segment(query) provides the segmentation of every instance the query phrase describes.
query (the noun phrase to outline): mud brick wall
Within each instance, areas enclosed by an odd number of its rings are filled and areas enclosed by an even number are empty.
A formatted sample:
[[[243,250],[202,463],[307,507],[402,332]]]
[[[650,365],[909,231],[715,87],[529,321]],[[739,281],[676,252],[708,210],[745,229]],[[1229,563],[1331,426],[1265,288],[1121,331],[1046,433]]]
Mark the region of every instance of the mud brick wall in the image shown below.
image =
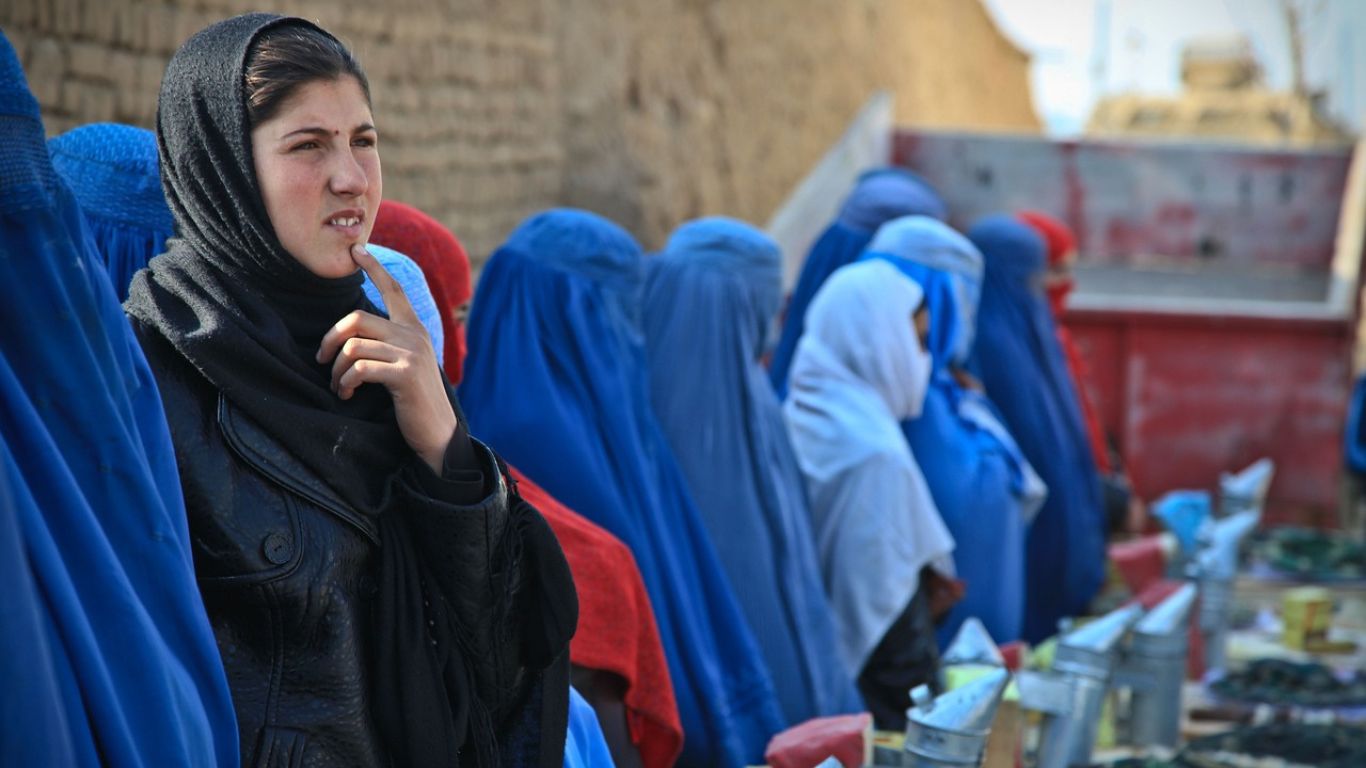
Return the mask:
[[[52,135],[89,121],[121,121],[151,127],[164,65],[181,41],[211,22],[241,12],[264,9],[312,18],[354,47],[371,77],[388,197],[417,204],[450,226],[481,261],[526,214],[551,205],[580,205],[611,216],[656,248],[675,224],[693,216],[723,212],[762,224],[836,137],[874,88],[892,90],[902,123],[1037,132],[1039,124],[1029,101],[1025,56],[999,33],[980,4],[966,0],[392,0],[385,3],[313,0],[3,0],[0,27],[17,47]]]

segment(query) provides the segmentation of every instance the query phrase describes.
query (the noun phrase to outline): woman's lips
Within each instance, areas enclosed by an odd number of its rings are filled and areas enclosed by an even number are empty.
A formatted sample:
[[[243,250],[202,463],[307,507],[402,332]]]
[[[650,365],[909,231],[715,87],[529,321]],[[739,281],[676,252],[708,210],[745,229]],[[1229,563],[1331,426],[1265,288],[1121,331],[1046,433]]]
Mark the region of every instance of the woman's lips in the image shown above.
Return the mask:
[[[341,212],[330,217],[324,222],[326,227],[350,239],[358,239],[362,236],[364,217],[360,212]]]

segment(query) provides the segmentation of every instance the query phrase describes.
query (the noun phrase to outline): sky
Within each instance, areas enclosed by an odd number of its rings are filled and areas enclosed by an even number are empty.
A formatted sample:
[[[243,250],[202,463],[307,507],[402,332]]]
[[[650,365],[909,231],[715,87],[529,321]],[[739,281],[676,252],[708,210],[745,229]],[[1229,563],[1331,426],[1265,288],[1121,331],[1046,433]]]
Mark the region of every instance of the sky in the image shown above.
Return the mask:
[[[1173,94],[1180,90],[1179,57],[1184,42],[1196,37],[1242,35],[1250,40],[1271,88],[1288,88],[1292,80],[1290,48],[1282,0],[982,0],[1004,33],[1032,56],[1031,83],[1036,110],[1050,135],[1067,136],[1079,134],[1099,96],[1122,92]],[[1366,111],[1366,0],[1291,0],[1300,11],[1305,41],[1305,78],[1310,88],[1326,90],[1329,113],[1347,125],[1361,130]]]

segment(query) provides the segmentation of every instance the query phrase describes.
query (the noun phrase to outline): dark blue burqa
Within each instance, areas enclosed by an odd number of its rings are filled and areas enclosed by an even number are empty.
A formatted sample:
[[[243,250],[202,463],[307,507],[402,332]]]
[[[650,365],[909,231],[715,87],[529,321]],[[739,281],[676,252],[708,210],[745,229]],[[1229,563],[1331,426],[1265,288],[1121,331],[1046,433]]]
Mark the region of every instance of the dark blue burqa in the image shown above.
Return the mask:
[[[0,563],[5,593],[0,602],[0,677],[6,688],[0,708],[0,765],[238,766],[238,735],[224,672],[195,583],[180,487],[160,400],[150,372],[96,254],[73,196],[52,170],[37,109],[9,41],[0,35],[0,278],[5,294],[0,306]]]
[[[987,397],[967,390],[951,375],[950,366],[963,365],[973,337],[983,269],[982,256],[968,240],[944,224],[926,217],[906,217],[889,222],[878,231],[863,257],[887,260],[923,287],[931,319],[929,349],[935,365],[921,416],[902,423],[903,431],[927,481],[936,504],[956,543],[953,555],[958,577],[966,583],[966,593],[938,629],[941,642],[951,639],[965,619],[977,616],[997,642],[1009,642],[1020,637],[1024,608],[1024,569],[1026,520],[1034,510],[1026,479],[1033,471],[1003,426]]]
[[[854,261],[864,249],[878,228],[887,221],[904,216],[922,215],[944,220],[948,212],[938,195],[923,179],[908,171],[898,168],[883,168],[863,174],[845,201],[837,218],[818,239],[808,254],[786,309],[781,334],[770,364],[769,376],[781,399],[786,397],[789,372],[798,342],[805,328],[805,314],[816,293],[834,271]]]
[[[767,670],[650,403],[640,317],[645,261],[637,243],[619,227],[592,213],[561,209],[538,214],[522,224],[484,267],[470,316],[468,332],[469,355],[460,394],[474,432],[559,500],[623,540],[634,553],[655,610],[685,733],[683,765],[738,766],[760,762],[768,739],[785,725]]]
[[[155,133],[145,129],[121,124],[98,123],[81,126],[50,140],[48,146],[54,168],[75,194],[93,237],[96,250],[103,261],[120,301],[126,300],[133,274],[146,265],[151,256],[163,252],[166,240],[174,234],[174,221],[161,186]]]
[[[852,679],[837,660],[837,642],[832,612],[821,583],[803,477],[791,445],[780,405],[759,360],[780,301],[781,253],[776,243],[754,227],[732,219],[708,218],[685,224],[672,235],[664,251],[648,261],[644,305],[644,323],[652,403],[772,676],[787,722],[796,724],[815,717],[864,711]]]
[[[1347,467],[1353,472],[1359,474],[1366,474],[1366,419],[1363,415],[1366,410],[1366,376],[1356,380],[1349,405],[1347,422],[1344,434],[1344,453]]]
[[[985,276],[977,337],[971,364],[1031,464],[1047,484],[1049,495],[1027,534],[1025,639],[1034,643],[1056,633],[1058,619],[1083,613],[1103,582],[1105,554],[1104,514],[1100,485],[1075,392],[1041,285],[1046,265],[1046,246],[1035,231],[1010,216],[991,216],[975,224],[967,235],[985,256]]]

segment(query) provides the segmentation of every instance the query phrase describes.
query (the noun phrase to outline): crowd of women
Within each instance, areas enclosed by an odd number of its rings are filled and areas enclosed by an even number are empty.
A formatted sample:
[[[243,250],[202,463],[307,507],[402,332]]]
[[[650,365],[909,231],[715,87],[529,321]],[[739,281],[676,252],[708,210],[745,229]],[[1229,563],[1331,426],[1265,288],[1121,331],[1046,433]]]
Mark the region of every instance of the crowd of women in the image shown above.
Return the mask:
[[[454,235],[426,213],[382,197],[379,136],[364,70],[330,33],[300,19],[250,13],[205,28],[175,54],[162,81],[156,130],[89,124],[47,141],[14,51],[0,35],[0,222],[2,242],[0,561],[7,593],[0,638],[7,694],[0,752],[6,765],[728,765],[760,763],[773,735],[814,718],[870,711],[880,728],[902,728],[912,686],[933,682],[939,648],[969,616],[980,618],[998,642],[1046,639],[1061,618],[1083,613],[1103,580],[1109,454],[1077,380],[1079,360],[1059,324],[1073,247],[1065,226],[1041,213],[985,217],[959,234],[936,191],[912,173],[891,167],[863,174],[812,249],[785,304],[780,247],[756,227],[721,216],[683,223],[654,255],[613,222],[584,210],[554,209],[531,216],[489,258],[473,293],[469,258]]]

